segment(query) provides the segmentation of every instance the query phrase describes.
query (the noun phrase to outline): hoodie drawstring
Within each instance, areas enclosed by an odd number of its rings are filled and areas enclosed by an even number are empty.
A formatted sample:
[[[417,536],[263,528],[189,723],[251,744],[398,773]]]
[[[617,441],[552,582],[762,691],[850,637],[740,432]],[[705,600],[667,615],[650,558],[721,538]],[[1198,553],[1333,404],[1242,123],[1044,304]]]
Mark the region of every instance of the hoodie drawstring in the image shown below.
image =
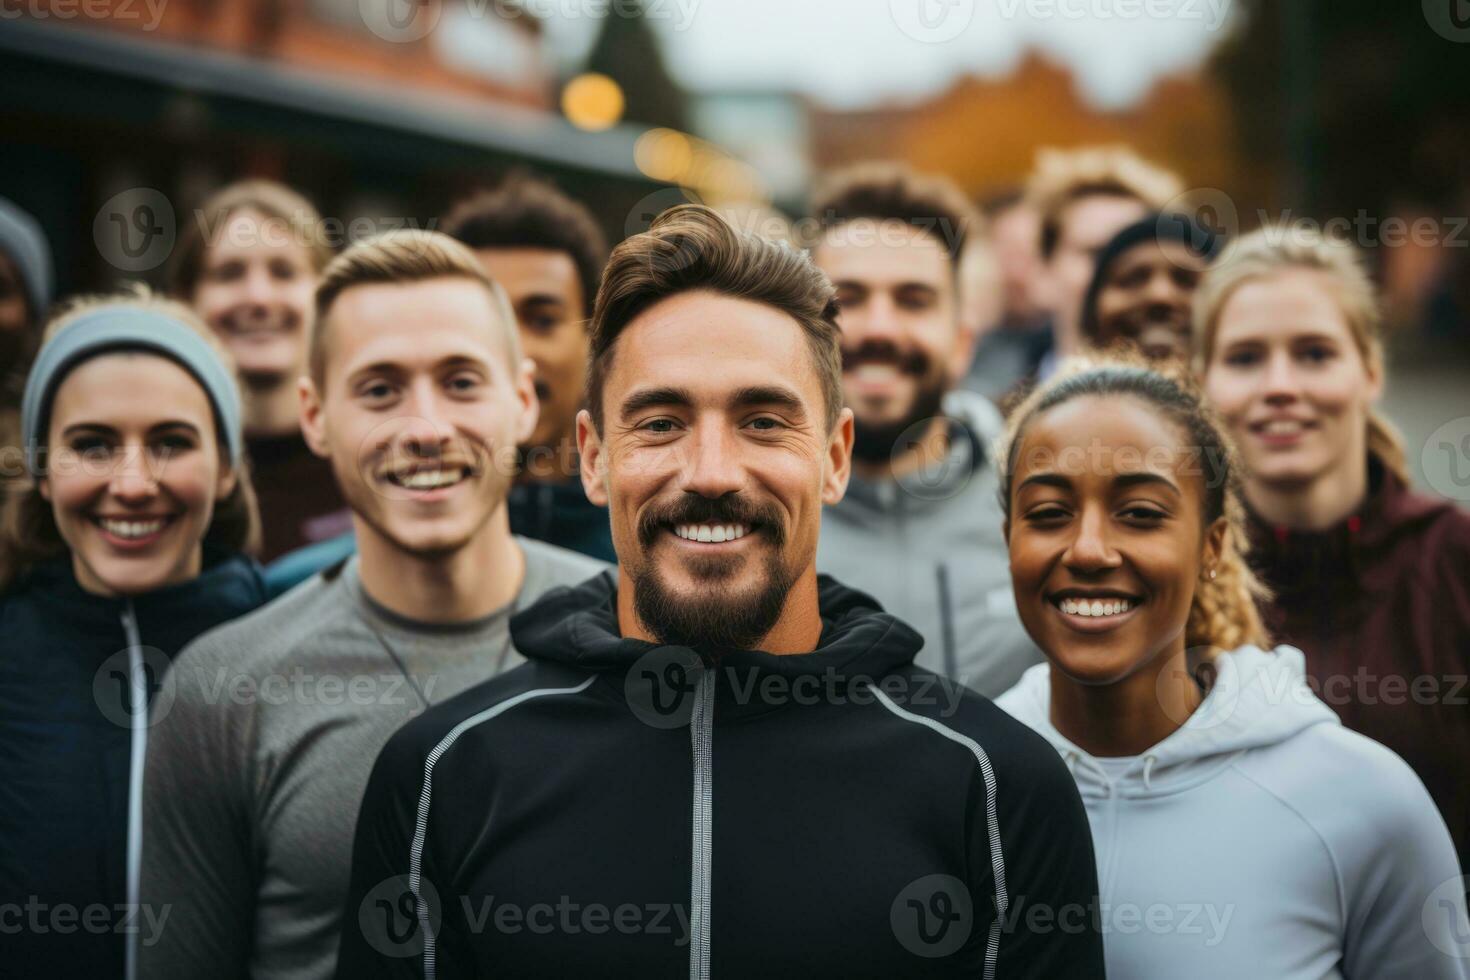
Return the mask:
[[[140,878],[141,870],[143,774],[148,730],[148,687],[140,635],[133,603],[130,598],[125,605],[121,618],[129,652],[130,764],[129,768],[126,867],[126,888],[128,908],[136,917],[140,908]],[[137,973],[137,931],[125,935],[125,980],[135,980]]]
[[[1157,756],[1150,754],[1145,757],[1145,765],[1144,763],[1142,778],[1145,790],[1151,790],[1151,785],[1150,779],[1152,769],[1157,760]]]

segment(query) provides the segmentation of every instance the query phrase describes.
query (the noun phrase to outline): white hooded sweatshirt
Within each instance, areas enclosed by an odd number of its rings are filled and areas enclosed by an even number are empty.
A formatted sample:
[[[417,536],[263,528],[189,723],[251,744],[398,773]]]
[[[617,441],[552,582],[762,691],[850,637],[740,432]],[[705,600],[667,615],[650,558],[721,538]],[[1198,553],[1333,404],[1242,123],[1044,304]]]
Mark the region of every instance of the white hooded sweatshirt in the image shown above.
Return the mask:
[[[1085,803],[1094,839],[1108,976],[1132,980],[1191,978],[1460,980],[1470,977],[1470,930],[1465,911],[1465,886],[1447,828],[1418,778],[1395,753],[1346,728],[1306,684],[1302,651],[1284,645],[1271,653],[1249,645],[1219,658],[1216,681],[1202,704],[1181,728],[1140,756],[1123,759],[1094,758],[1061,735],[1049,720],[1050,666],[1038,665],[996,703],[1047,738],[1067,760]]]

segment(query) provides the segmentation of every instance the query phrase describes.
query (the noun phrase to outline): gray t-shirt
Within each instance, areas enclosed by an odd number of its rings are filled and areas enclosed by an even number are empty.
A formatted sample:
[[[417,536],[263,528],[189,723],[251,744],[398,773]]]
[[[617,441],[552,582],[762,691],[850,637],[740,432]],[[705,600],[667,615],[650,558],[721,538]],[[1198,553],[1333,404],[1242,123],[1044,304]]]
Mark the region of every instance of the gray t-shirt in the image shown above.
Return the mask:
[[[142,978],[324,980],[334,974],[342,905],[347,891],[356,814],[376,756],[393,732],[430,703],[441,702],[524,661],[510,644],[509,618],[551,588],[578,583],[608,567],[604,563],[550,545],[517,537],[527,561],[522,589],[512,604],[474,622],[441,626],[406,620],[375,603],[363,592],[355,556],[334,576],[318,575],[260,610],[202,636],[179,655],[156,697],[145,772],[141,899],[139,965]]]

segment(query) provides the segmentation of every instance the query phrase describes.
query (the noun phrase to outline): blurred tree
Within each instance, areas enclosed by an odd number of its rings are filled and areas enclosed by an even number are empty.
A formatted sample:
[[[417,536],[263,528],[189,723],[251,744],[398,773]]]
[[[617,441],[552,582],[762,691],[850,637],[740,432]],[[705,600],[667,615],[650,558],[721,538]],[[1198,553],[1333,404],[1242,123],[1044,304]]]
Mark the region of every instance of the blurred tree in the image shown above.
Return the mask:
[[[631,122],[660,126],[687,132],[689,123],[686,95],[667,70],[659,40],[646,17],[642,0],[631,3],[622,0],[614,5],[605,17],[598,37],[589,55],[585,71],[607,74],[621,86],[625,97],[625,118]]]
[[[1456,0],[1235,0],[1237,29],[1215,52],[1211,70],[1231,94],[1242,159],[1285,177],[1274,203],[1300,214],[1384,215],[1391,201],[1413,201],[1435,208],[1461,208],[1470,180],[1470,2]]]

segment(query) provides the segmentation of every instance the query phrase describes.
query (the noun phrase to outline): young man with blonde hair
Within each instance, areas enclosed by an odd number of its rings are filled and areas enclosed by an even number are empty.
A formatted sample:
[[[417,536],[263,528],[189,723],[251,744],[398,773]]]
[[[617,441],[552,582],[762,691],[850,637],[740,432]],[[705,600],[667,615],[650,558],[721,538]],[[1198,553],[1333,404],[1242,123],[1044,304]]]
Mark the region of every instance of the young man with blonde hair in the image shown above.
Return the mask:
[[[1041,150],[1026,189],[1027,197],[1041,217],[1040,244],[1042,267],[1038,282],[1039,302],[1052,316],[1053,345],[1037,370],[1042,380],[1052,375],[1061,359],[1082,351],[1081,322],[1082,304],[1100,251],[1119,230],[1153,212],[1160,211],[1185,190],[1179,177],[1147,161],[1125,146],[1095,146],[1082,148]]]
[[[334,973],[341,904],[347,885],[351,822],[377,750],[404,721],[521,661],[508,633],[511,614],[554,586],[577,583],[605,566],[580,555],[511,535],[504,506],[517,444],[534,428],[538,406],[506,296],[462,245],[435,232],[395,232],[358,244],[332,262],[319,284],[307,375],[300,384],[302,428],[313,450],[328,459],[352,512],[359,552],[259,611],[207,634],[181,653],[167,677],[148,754],[144,800],[143,902],[171,910],[159,942],[140,951],[142,977],[251,977],[323,980]]]

